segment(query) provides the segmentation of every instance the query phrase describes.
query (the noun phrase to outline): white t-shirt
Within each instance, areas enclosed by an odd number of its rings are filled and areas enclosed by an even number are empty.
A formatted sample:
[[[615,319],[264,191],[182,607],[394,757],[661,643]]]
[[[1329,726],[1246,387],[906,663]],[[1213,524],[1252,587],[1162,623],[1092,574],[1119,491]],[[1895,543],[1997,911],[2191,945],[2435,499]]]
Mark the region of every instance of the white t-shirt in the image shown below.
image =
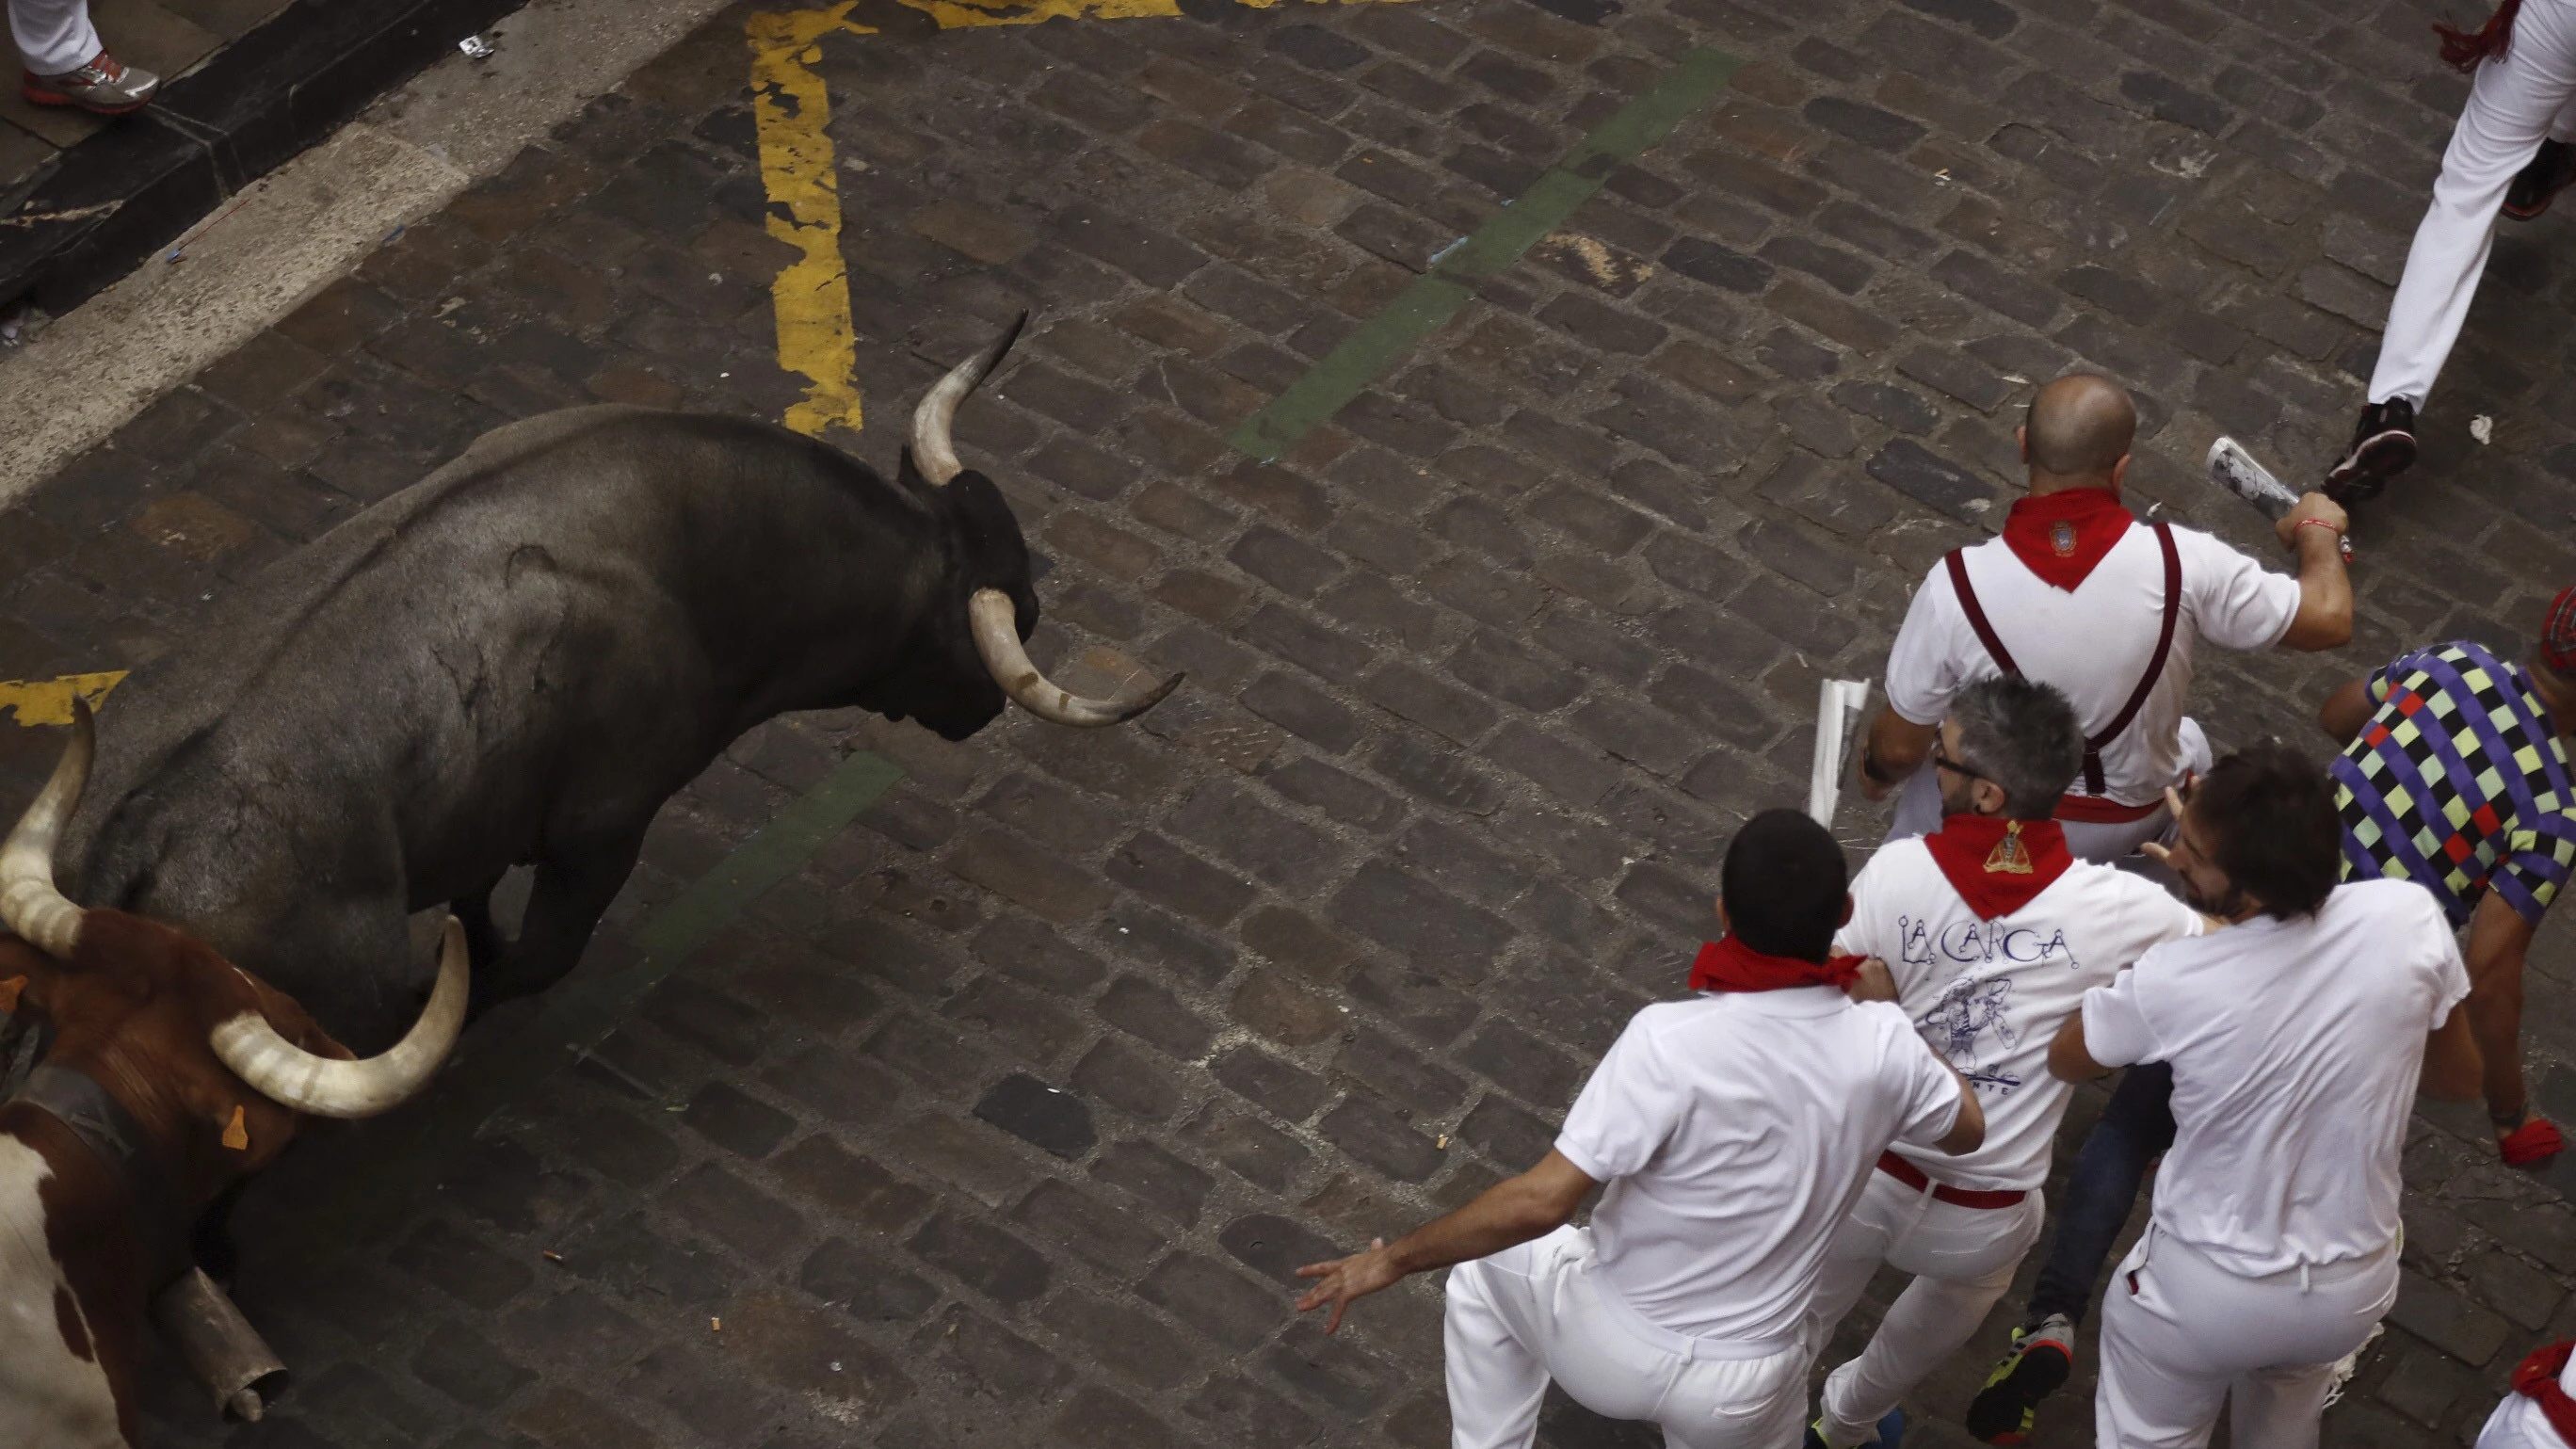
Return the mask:
[[[1852,883],[1853,915],[1836,938],[1837,951],[1882,958],[1895,978],[1902,1007],[1930,1047],[1977,1088],[1987,1131],[1979,1150],[1955,1157],[1899,1150],[1936,1180],[1975,1190],[2033,1189],[2047,1179],[2054,1136],[2073,1088],[2046,1071],[2048,1045],[2091,988],[2106,984],[2154,945],[2201,933],[2204,918],[2143,876],[2080,860],[2017,911],[1990,921],[1980,919],[1951,885],[1921,838],[1891,842],[1876,853]]]
[[[1796,1337],[1831,1236],[1848,1213],[1878,1156],[1895,1140],[1934,1144],[1955,1126],[1959,1097],[1956,1083],[1890,1003],[1854,1003],[1835,987],[1806,987],[1763,992],[1720,992],[1642,1008],[1602,1059],[1568,1114],[1555,1148],[1588,1176],[1609,1184],[1591,1219],[1596,1266],[1604,1281],[1653,1323],[1683,1334],[1744,1343],[1789,1342]]]
[[[2155,1223],[2234,1272],[2252,1276],[2373,1255],[2390,1245],[2399,1229],[2400,1152],[2429,1034],[2468,994],[2469,982],[2452,933],[2432,895],[2409,882],[2382,880],[2339,885],[2314,917],[2283,921],[2263,916],[2204,936],[2155,948],[2110,986],[2087,992],[2082,1009],[2088,1052],[2105,1066],[2163,1060],[2173,1066],[2177,1137],[2154,1187]]]
[[[2134,523],[2072,593],[2041,581],[1999,536],[1964,551],[1970,582],[1990,624],[2025,675],[2066,692],[2088,737],[2115,720],[2145,674],[2161,629],[2164,587],[2162,553],[2151,526]],[[2156,686],[2126,729],[2102,748],[2108,796],[2130,806],[2153,803],[2187,768],[2180,732],[2197,637],[2238,651],[2269,647],[2285,635],[2299,608],[2298,580],[2272,572],[2207,533],[2176,527],[2172,531],[2181,568],[2184,597],[2172,645]],[[1891,652],[1885,679],[1890,708],[1918,726],[1939,723],[1960,687],[2002,673],[1969,623],[1943,562],[1935,565],[1915,595]]]

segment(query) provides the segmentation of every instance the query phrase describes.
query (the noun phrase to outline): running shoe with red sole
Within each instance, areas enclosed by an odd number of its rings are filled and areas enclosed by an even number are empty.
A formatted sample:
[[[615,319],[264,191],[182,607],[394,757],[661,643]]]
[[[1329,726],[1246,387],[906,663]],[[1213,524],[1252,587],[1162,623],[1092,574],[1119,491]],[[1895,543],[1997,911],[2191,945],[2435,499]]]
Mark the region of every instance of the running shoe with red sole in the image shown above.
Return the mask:
[[[2576,144],[2547,139],[2540,146],[2534,158],[2511,182],[2501,210],[2507,218],[2523,222],[2534,219],[2547,211],[2558,192],[2576,183]]]

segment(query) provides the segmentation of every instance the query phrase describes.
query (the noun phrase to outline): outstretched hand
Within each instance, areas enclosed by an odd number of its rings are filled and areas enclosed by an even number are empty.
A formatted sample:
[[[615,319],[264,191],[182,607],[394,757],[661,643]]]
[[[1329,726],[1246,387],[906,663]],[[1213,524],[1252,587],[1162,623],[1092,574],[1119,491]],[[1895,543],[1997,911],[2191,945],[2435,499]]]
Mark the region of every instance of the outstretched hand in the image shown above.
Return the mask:
[[[2153,862],[2170,867],[2171,850],[2159,841],[2149,840],[2140,843],[2138,850]],[[2165,802],[2172,819],[2179,822],[2186,808],[2182,792],[2170,784],[2165,791]],[[2193,783],[2187,779],[2186,784]]]
[[[1298,1277],[1322,1280],[1297,1301],[1298,1312],[1310,1311],[1328,1303],[1333,1306],[1324,1332],[1335,1333],[1352,1301],[1390,1286],[1404,1277],[1381,1239],[1373,1239],[1368,1250],[1342,1259],[1305,1265],[1296,1270]]]

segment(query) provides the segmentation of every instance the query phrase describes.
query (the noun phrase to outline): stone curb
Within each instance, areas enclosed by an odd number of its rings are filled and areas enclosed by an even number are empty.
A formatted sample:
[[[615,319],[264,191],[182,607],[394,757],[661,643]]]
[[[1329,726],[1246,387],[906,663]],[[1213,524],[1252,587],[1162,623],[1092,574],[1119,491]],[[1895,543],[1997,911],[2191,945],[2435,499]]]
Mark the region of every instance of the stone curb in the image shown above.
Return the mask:
[[[58,316],[101,291],[249,183],[328,136],[382,94],[444,55],[456,42],[520,8],[525,0],[382,0],[372,4],[301,0],[164,87],[154,103],[123,124],[110,126],[64,152],[59,164],[0,228],[0,303],[28,298]]]

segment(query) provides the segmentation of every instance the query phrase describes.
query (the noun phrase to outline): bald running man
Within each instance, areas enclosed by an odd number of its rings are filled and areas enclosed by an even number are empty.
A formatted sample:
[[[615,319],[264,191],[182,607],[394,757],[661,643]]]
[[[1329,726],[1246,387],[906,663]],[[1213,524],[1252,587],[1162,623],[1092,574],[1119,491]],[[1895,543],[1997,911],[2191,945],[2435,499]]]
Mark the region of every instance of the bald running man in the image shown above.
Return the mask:
[[[1890,840],[1926,835],[1940,826],[1940,786],[1923,762],[1960,689],[1978,680],[2012,672],[2055,687],[2072,703],[2086,738],[2083,770],[2053,811],[2074,857],[2112,864],[2151,842],[2170,842],[2174,826],[2165,793],[2208,765],[2209,745],[2184,712],[2194,649],[2201,638],[2231,649],[2334,649],[2352,636],[2352,595],[2338,543],[2347,518],[2333,501],[2311,492],[2275,526],[2280,543],[2299,557],[2297,577],[2271,572],[2208,534],[2163,523],[2141,527],[2121,502],[2137,415],[2126,391],[2104,377],[2075,373],[2038,390],[2019,435],[2031,491],[2013,505],[2000,536],[1947,555],[1917,591],[1886,666],[1887,706],[1875,721],[1859,765],[1862,790],[1875,800],[1903,783]],[[2024,1325],[1968,1414],[1970,1433],[1990,1443],[2018,1444],[2030,1431],[2038,1405],[2071,1371],[2073,1332],[2152,1159],[2173,1140],[2171,1068],[2147,1062],[2129,1068],[2074,1166]]]
[[[1862,791],[1874,800],[1903,785],[1890,840],[1925,835],[1940,825],[1940,790],[1922,764],[1957,691],[1974,680],[2010,673],[2050,684],[2068,696],[2086,733],[2084,769],[2055,812],[2075,856],[2108,863],[2171,830],[2164,794],[2207,758],[2207,743],[2183,713],[2197,640],[2243,651],[2279,645],[2309,651],[2339,647],[2351,636],[2352,594],[2338,546],[2346,515],[2322,494],[2310,493],[2276,525],[2277,537],[2300,560],[2297,577],[2273,573],[2208,534],[2164,523],[2140,527],[2121,501],[2137,419],[2127,391],[2099,375],[2074,373],[2039,389],[2018,432],[2030,493],[2014,503],[1999,537],[1949,554],[1918,589],[1886,666],[1887,704],[1874,723],[1859,763]]]

